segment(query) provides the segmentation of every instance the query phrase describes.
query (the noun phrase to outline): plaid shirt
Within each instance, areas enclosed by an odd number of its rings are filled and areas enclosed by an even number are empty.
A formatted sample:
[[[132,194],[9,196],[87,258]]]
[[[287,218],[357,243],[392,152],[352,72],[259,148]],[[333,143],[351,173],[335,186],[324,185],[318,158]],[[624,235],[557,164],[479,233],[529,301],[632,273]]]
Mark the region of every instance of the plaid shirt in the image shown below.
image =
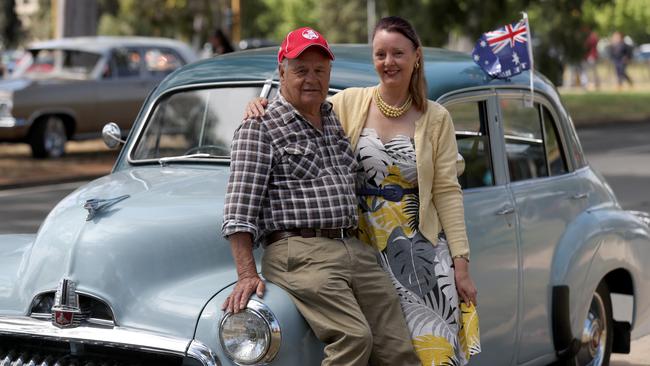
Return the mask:
[[[222,234],[226,237],[239,231],[253,234],[255,245],[265,244],[265,236],[273,231],[301,228],[349,228],[357,226],[357,202],[355,194],[355,184],[356,162],[349,142],[329,102],[324,102],[321,107],[322,131],[316,129],[291,105],[279,94],[270,104],[263,118],[245,120],[234,134],[231,152],[231,170],[224,207]]]

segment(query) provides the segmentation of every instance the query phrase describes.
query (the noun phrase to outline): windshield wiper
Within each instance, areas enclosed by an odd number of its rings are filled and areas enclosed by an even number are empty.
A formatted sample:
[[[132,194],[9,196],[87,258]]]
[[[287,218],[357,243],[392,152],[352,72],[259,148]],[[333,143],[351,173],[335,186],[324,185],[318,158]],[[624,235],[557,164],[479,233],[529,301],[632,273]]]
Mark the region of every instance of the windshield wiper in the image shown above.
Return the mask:
[[[169,162],[178,161],[182,161],[194,158],[218,158],[221,156],[205,153],[197,153],[193,154],[179,156],[167,157],[160,158],[158,161],[161,166],[162,167],[166,166]]]

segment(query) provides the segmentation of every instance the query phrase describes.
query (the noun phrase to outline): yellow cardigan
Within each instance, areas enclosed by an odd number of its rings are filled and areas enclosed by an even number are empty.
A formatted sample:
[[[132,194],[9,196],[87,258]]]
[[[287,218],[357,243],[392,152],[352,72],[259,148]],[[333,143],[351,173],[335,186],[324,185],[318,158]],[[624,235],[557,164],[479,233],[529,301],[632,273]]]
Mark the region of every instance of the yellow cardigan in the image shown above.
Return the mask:
[[[419,213],[419,230],[431,243],[436,244],[438,233],[444,228],[452,257],[462,255],[469,257],[469,247],[465,224],[462,191],[457,179],[456,171],[457,147],[455,133],[451,118],[447,110],[439,104],[429,99],[426,112],[417,120],[414,138],[415,143],[420,204]],[[354,150],[365,123],[375,87],[366,88],[349,88],[329,98]]]

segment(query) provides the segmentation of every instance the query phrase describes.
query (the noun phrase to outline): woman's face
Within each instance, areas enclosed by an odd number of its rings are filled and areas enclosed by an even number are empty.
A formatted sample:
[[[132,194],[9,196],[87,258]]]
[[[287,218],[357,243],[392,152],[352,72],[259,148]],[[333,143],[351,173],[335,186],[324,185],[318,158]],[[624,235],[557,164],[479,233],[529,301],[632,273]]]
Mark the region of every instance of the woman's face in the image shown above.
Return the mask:
[[[375,69],[383,85],[396,87],[408,85],[410,82],[411,76],[414,71],[414,66],[416,62],[420,62],[420,50],[414,48],[413,43],[407,38],[399,32],[389,32],[385,30],[380,30],[375,34],[372,45],[373,47],[373,60]]]

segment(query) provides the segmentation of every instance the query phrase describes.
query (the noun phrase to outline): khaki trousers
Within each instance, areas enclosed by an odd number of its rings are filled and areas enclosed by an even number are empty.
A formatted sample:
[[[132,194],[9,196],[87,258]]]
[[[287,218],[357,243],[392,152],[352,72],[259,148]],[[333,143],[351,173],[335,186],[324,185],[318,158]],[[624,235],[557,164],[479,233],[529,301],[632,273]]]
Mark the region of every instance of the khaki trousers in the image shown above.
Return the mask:
[[[290,237],[276,242],[267,247],[263,255],[262,272],[265,278],[287,291],[293,299],[298,309],[307,321],[318,338],[325,343],[325,357],[321,365],[348,365],[352,366],[383,365],[421,365],[415,353],[396,292],[388,276],[377,263],[376,250],[356,239],[339,239]]]

